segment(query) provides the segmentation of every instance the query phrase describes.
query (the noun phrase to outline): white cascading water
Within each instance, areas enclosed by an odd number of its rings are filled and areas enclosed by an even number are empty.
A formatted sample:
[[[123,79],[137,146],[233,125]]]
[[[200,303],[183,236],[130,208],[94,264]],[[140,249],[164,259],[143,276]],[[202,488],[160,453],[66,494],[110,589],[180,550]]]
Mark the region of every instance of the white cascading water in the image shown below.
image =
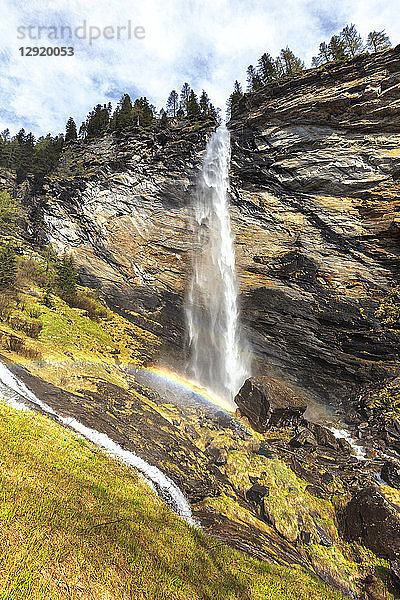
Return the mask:
[[[238,289],[235,265],[234,237],[231,230],[228,198],[230,153],[230,133],[223,123],[212,135],[208,142],[195,197],[193,220],[195,243],[193,262],[193,273],[187,297],[186,308],[187,327],[191,354],[190,367],[196,381],[207,388],[230,401],[234,409],[233,399],[245,380],[250,374],[250,351],[240,331],[238,301]]]
[[[72,417],[63,417],[42,401],[2,363],[0,363],[0,399],[4,400],[15,409],[24,410],[30,410],[23,400],[25,400],[39,407],[46,413],[65,426],[69,427],[101,448],[108,454],[118,459],[128,466],[133,467],[139,470],[147,484],[159,494],[188,524],[198,526],[193,518],[190,506],[183,493],[161,470],[145,461],[132,452],[124,449],[105,434],[84,425]]]

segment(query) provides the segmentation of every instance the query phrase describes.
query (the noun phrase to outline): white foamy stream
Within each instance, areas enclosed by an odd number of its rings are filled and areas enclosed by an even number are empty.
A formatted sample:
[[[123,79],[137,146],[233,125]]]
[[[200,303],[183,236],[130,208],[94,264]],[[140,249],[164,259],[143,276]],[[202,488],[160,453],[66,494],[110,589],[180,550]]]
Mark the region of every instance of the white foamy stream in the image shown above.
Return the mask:
[[[191,354],[191,369],[196,380],[205,387],[230,401],[234,408],[233,399],[250,373],[250,352],[240,331],[238,301],[238,289],[235,266],[234,238],[231,229],[227,191],[229,186],[230,134],[224,123],[212,135],[208,142],[195,197],[193,225],[195,240],[195,250],[193,260],[193,273],[186,305],[186,315]]]
[[[188,524],[198,526],[192,515],[190,506],[184,495],[171,479],[155,466],[149,464],[134,453],[124,449],[105,434],[84,425],[74,418],[61,416],[48,405],[42,401],[2,363],[0,363],[0,393],[8,404],[14,408],[21,410],[31,410],[23,401],[27,400],[40,408],[46,413],[92,442],[111,456],[118,459],[128,466],[139,470],[147,484],[154,490],[159,493],[175,512],[183,518]]]

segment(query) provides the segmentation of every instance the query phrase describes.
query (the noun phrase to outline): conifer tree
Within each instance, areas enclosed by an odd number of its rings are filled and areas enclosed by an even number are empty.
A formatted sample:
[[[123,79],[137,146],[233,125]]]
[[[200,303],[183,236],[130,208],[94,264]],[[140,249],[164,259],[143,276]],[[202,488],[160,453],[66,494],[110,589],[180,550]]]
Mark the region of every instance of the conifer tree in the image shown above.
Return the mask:
[[[269,53],[264,53],[260,58],[258,64],[258,73],[263,84],[265,84],[272,80],[276,78],[276,74],[275,69],[274,60]]]
[[[129,94],[124,94],[118,104],[115,110],[111,120],[110,126],[110,130],[114,131],[120,131],[123,129],[132,125],[134,120],[132,114],[132,103]]]
[[[373,31],[368,34],[367,41],[366,45],[368,50],[373,53],[385,50],[391,48],[391,43],[389,38],[383,29],[382,31],[376,32],[378,31]]]
[[[282,49],[280,54],[280,58],[283,66],[285,75],[294,75],[298,73],[303,71],[305,67],[303,62],[300,58],[296,57],[292,51],[287,46],[286,49]]]
[[[154,118],[153,110],[146,97],[142,97],[135,100],[131,113],[131,117],[133,120],[133,122],[143,127],[148,127],[152,122]]]
[[[179,107],[179,98],[178,94],[176,90],[172,90],[169,95],[166,105],[166,114],[170,116],[171,117],[175,118]]]
[[[159,124],[162,129],[165,129],[168,125],[168,117],[166,111],[163,109],[161,109],[160,113]]]
[[[249,65],[249,66],[247,70],[247,90],[248,92],[252,92],[256,91],[262,87],[262,81],[260,76],[256,70],[253,65]]]
[[[47,136],[39,138],[34,149],[34,175],[36,184],[40,184],[44,182],[44,177],[54,169],[55,169],[59,162],[64,142],[63,136],[52,137],[49,133]]]
[[[180,99],[181,99],[180,106],[183,110],[186,116],[187,114],[188,116],[188,104],[191,91],[191,89],[188,83],[186,82],[185,82],[181,90]]]
[[[73,260],[71,256],[65,254],[56,266],[56,277],[55,282],[61,297],[66,298],[70,298],[76,295],[77,275]]]
[[[215,108],[213,104],[211,102],[209,106],[209,110],[208,114],[210,119],[218,123],[220,123],[221,122],[220,115],[219,116],[220,109]]]
[[[15,234],[16,230],[16,226],[18,215],[18,206],[16,200],[13,199],[7,191],[0,191],[0,237],[3,238]]]
[[[88,115],[86,121],[86,137],[95,137],[103,134],[107,129],[109,124],[110,116],[109,111],[109,107],[106,105],[97,104],[93,109]]]
[[[335,35],[331,37],[328,47],[329,56],[329,60],[335,61],[346,60],[346,45],[342,37],[338,35]]]
[[[200,116],[200,109],[197,97],[194,91],[192,90],[191,89],[187,103],[187,114],[188,118],[193,119],[198,119]]]
[[[344,28],[340,34],[340,36],[343,42],[345,54],[348,56],[353,57],[363,52],[364,46],[362,38],[357,31],[354,24],[349,25]]]
[[[208,96],[204,89],[202,92],[199,101],[200,113],[203,118],[207,118],[209,115],[210,105],[210,101]]]
[[[229,97],[228,102],[228,109],[232,112],[232,108],[243,96],[242,88],[240,83],[236,80],[234,83],[234,86],[233,91]]]
[[[70,116],[66,124],[66,127],[65,142],[73,141],[77,140],[77,131],[76,124],[73,118],[71,117]]]

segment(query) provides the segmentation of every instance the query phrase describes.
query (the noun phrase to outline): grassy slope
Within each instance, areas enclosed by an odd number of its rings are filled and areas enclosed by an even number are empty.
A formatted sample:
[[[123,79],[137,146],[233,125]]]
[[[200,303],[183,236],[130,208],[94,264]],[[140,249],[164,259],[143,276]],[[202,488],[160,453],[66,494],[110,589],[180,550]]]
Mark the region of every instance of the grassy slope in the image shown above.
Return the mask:
[[[41,416],[0,405],[0,452],[1,474],[0,517],[0,600],[101,599],[158,599],[222,599],[332,599],[342,597],[303,573],[258,562],[219,543],[187,525],[170,511],[131,470],[104,455],[89,443]]]

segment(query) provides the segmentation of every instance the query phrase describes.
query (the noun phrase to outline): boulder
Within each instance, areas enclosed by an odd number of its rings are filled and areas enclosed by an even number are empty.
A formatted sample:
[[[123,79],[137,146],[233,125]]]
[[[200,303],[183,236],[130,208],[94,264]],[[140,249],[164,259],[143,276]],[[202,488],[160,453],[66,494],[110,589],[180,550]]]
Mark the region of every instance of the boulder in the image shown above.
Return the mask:
[[[378,555],[387,559],[395,559],[400,551],[400,513],[398,508],[384,497],[382,493],[373,485],[357,492],[346,506],[340,516],[341,528],[345,538],[350,541],[359,540],[368,548]]]
[[[296,448],[303,447],[314,448],[318,445],[315,437],[312,432],[305,428],[299,431],[290,441],[289,443],[291,447]]]
[[[260,504],[263,498],[269,495],[269,487],[265,486],[255,482],[249,490],[247,490],[246,495],[247,500],[256,504]]]
[[[263,434],[270,426],[283,426],[292,424],[298,422],[304,413],[307,407],[303,400],[296,396],[292,390],[283,384],[267,376],[260,376],[258,377],[251,377],[246,380],[235,399],[237,405],[240,413],[248,419],[253,429]]]
[[[205,453],[211,460],[211,462],[217,466],[220,466],[226,464],[227,460],[227,454],[225,450],[222,450],[216,446],[210,445],[207,449],[206,447]]]
[[[316,439],[317,445],[326,447],[330,448],[337,451],[339,447],[338,440],[331,431],[320,425],[315,423],[309,423],[308,428],[312,433]]]
[[[394,463],[386,461],[382,467],[381,472],[381,476],[384,481],[390,486],[397,489],[400,489],[400,467]]]

